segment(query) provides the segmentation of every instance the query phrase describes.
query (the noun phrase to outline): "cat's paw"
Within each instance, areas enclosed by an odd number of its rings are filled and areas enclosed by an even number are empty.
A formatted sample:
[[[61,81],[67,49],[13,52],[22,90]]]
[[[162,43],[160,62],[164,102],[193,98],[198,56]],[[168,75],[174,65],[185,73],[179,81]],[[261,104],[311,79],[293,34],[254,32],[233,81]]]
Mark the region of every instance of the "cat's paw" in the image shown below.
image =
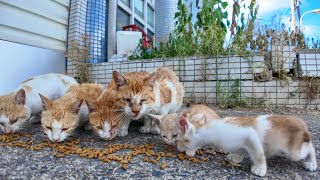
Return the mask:
[[[157,135],[160,134],[160,130],[158,126],[155,126],[151,128],[150,133]]]
[[[256,175],[261,176],[261,177],[266,175],[267,167],[265,163],[257,165],[252,165],[251,170],[252,173]]]
[[[314,162],[304,162],[303,164],[304,168],[310,171],[315,171],[317,168],[317,164]]]
[[[194,150],[186,150],[186,152],[185,152],[187,156],[193,157],[195,155],[196,151]]]
[[[128,134],[128,130],[124,129],[119,129],[117,133],[117,136],[126,136]]]
[[[140,127],[139,131],[141,132],[139,133],[149,133],[150,132],[150,128],[145,126],[141,126],[143,127]]]
[[[228,154],[227,157],[227,159],[236,163],[240,163],[242,161],[243,157],[242,155],[234,154],[230,153],[232,154]]]

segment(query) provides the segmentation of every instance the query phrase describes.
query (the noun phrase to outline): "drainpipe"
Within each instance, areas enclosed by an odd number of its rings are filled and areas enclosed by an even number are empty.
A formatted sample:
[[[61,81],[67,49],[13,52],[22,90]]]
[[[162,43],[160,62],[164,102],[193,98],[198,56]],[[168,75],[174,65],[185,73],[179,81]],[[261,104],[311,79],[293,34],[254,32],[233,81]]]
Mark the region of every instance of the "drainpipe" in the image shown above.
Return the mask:
[[[109,0],[108,19],[108,48],[107,46],[108,50],[108,61],[115,53],[116,55],[116,19],[117,5],[117,1],[115,0]]]

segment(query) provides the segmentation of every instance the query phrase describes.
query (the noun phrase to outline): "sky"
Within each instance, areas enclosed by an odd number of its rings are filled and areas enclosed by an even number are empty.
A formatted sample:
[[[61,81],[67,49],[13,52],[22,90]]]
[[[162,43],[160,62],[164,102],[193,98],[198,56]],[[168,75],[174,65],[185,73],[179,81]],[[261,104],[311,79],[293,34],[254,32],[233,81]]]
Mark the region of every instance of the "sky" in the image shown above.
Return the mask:
[[[291,13],[290,0],[257,0],[259,4],[259,9],[258,16],[260,20],[260,25],[270,24],[270,21],[273,16],[276,15],[281,19],[281,22],[285,24],[287,29],[291,28],[291,24],[290,19]],[[320,14],[308,13],[303,18],[303,30],[306,38],[310,38],[314,37],[316,39],[320,39]],[[301,0],[300,9],[301,15],[305,12],[316,9],[320,9],[320,0]],[[228,14],[232,14],[232,10],[233,0],[226,0],[229,5],[227,9]],[[250,4],[251,0],[244,0],[247,7]],[[298,17],[296,17],[296,27],[299,23]],[[227,38],[231,35],[228,31]],[[231,16],[229,16],[229,21],[231,21]],[[248,15],[248,11],[242,11],[247,13]]]
[[[270,18],[271,17],[276,14],[278,14],[283,17],[282,18],[282,22],[287,26],[285,27],[291,27],[290,16],[291,16],[290,1],[291,0],[259,0],[259,15],[261,19],[260,23],[267,23]],[[303,32],[305,33],[306,37],[315,37],[317,36],[320,40],[320,14],[308,13],[303,18],[302,22]],[[316,9],[320,9],[320,0],[301,0],[300,8],[301,14],[301,15],[305,12]],[[296,25],[299,25],[299,21],[297,16],[296,19]]]

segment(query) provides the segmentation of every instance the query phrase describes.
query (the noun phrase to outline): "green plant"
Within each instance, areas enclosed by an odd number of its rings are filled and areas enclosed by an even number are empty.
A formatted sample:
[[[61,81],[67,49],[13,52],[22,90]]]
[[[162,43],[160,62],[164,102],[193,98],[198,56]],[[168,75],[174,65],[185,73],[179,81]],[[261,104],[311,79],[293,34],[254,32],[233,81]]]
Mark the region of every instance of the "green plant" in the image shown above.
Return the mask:
[[[129,55],[129,59],[131,60],[138,59],[151,59],[155,57],[156,57],[157,48],[153,49],[148,47],[144,47],[142,44],[142,38],[139,42],[139,43],[136,49],[130,57]]]
[[[76,79],[77,77],[79,83],[84,83],[91,82],[89,71],[90,66],[89,62],[90,58],[90,44],[91,46],[90,39],[85,35],[83,35],[81,40],[70,40],[67,51],[66,56],[71,63],[72,65],[73,63],[76,73]]]
[[[235,79],[237,80],[233,80],[233,84],[232,85],[229,89],[227,88],[221,88],[221,86],[220,81],[217,81],[216,90],[218,101],[218,106],[222,108],[234,108],[245,107],[247,103],[246,102],[241,95],[241,83],[240,79]]]

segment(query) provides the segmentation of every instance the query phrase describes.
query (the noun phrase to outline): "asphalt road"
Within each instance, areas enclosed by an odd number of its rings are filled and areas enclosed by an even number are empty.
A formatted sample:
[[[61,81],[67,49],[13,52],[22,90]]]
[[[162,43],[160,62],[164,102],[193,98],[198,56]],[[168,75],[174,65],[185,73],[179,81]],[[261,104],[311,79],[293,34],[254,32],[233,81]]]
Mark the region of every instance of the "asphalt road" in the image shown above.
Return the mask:
[[[0,180],[11,179],[320,179],[320,168],[314,172],[308,172],[302,166],[301,162],[291,162],[282,157],[274,157],[268,160],[268,168],[266,177],[263,178],[253,175],[250,171],[251,162],[247,156],[244,161],[239,164],[231,164],[225,161],[226,155],[220,152],[216,152],[213,148],[207,147],[202,151],[203,155],[197,155],[196,159],[187,159],[182,155],[178,155],[175,149],[170,153],[171,149],[166,146],[159,136],[148,134],[142,134],[138,132],[141,123],[135,122],[130,125],[129,134],[125,137],[117,137],[109,142],[104,141],[91,131],[77,130],[69,140],[73,141],[79,138],[81,143],[73,145],[78,148],[91,148],[101,151],[105,150],[108,146],[113,144],[112,147],[123,146],[111,154],[118,158],[123,158],[130,153],[134,154],[125,168],[122,160],[120,164],[117,160],[105,162],[98,158],[80,157],[80,154],[75,153],[59,158],[53,155],[58,151],[51,147],[44,147],[40,150],[32,150],[21,147],[15,147],[6,145],[0,142]],[[318,111],[308,111],[298,110],[284,111],[283,109],[282,114],[291,114],[296,115],[304,119],[308,125],[312,134],[317,156],[318,164],[320,164],[320,138],[318,134],[320,129],[320,123]],[[25,126],[23,132],[28,132],[31,136],[25,139],[31,140],[30,143],[36,145],[48,139],[43,133],[39,123],[30,123]],[[258,112],[250,110],[216,110],[223,117],[230,115],[247,115],[266,114],[266,112]],[[144,144],[149,147],[145,151],[154,152],[156,156],[148,155],[144,153],[136,155],[132,152],[137,150]],[[115,144],[131,144],[132,148],[125,148],[124,145],[113,145]],[[157,162],[154,163],[150,162],[150,158]],[[159,152],[166,154],[162,157]],[[198,160],[202,162],[192,162]]]

